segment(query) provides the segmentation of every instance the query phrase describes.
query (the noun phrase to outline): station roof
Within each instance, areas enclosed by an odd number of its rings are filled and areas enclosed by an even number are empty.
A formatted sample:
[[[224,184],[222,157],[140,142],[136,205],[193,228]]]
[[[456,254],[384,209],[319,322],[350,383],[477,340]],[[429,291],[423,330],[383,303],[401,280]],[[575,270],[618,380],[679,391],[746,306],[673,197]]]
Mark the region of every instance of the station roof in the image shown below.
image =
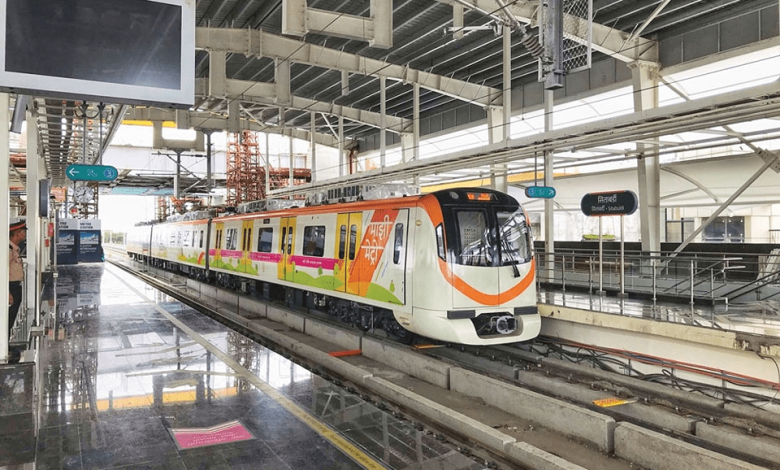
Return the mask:
[[[205,84],[210,75],[210,52],[220,48],[226,52],[226,78],[236,84],[274,83],[280,60],[290,59],[290,99],[283,112],[275,98],[252,97],[241,100],[241,117],[257,129],[303,136],[310,131],[313,112],[315,133],[323,143],[335,142],[338,116],[345,117],[344,137],[355,142],[376,135],[380,104],[380,80],[386,80],[387,129],[397,134],[406,131],[413,116],[413,84],[420,85],[421,118],[469,104],[480,111],[500,102],[502,83],[502,37],[498,33],[503,25],[514,27],[511,70],[513,89],[538,82],[538,62],[523,42],[524,38],[539,36],[535,18],[537,1],[487,0],[392,0],[392,45],[379,47],[370,45],[370,41],[314,32],[296,36],[283,33],[283,0],[198,0],[196,10],[196,101],[190,115],[224,116],[226,124],[230,97],[211,97]],[[702,31],[729,18],[758,14],[773,7],[776,21],[777,0],[594,0],[593,63],[608,59],[626,63],[640,60],[661,63],[656,44],[667,39]],[[63,171],[84,153],[93,161],[100,152],[96,136],[103,133],[105,149],[122,120],[144,115],[145,109],[106,103],[106,124],[100,129],[88,120],[87,126],[92,138],[82,142],[83,111],[77,101],[35,98],[42,147],[48,170],[56,183],[68,183]],[[371,0],[311,0],[302,3],[312,9],[334,12],[335,17],[369,17]],[[453,36],[453,9],[464,7],[463,25],[467,28],[462,39]],[[243,38],[261,38],[266,45],[258,55],[235,45]],[[170,178],[149,183],[129,174],[117,186],[146,187],[152,183],[163,187]],[[217,30],[225,33],[233,46],[226,48],[216,43]],[[23,182],[23,172],[12,172],[12,185]],[[88,116],[96,114],[96,103],[85,110]],[[172,116],[172,111],[160,110],[159,116]],[[274,45],[289,47],[275,51]]]

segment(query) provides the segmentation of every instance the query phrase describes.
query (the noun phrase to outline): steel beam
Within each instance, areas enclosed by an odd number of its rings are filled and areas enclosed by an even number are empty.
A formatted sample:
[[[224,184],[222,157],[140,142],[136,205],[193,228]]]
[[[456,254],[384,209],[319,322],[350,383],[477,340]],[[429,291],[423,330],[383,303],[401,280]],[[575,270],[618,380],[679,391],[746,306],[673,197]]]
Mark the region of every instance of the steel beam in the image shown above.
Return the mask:
[[[228,131],[228,117],[207,112],[188,111],[189,118],[192,128],[205,132],[210,131]],[[169,121],[174,122],[176,118],[175,110],[170,110],[158,108],[144,108],[136,107],[128,110],[125,115],[125,119],[129,120],[152,121]],[[240,129],[273,134],[280,134],[282,130],[277,126],[243,118],[240,124]],[[336,137],[325,134],[317,133],[314,138],[318,144],[336,148],[338,144]],[[299,139],[309,140],[308,131],[300,129],[288,129],[284,133]]]
[[[339,178],[322,181],[316,185],[302,185],[295,190],[326,189],[347,183],[351,184],[411,179],[417,174],[424,175],[496,163],[533,159],[536,155],[548,151],[568,151],[572,149],[585,149],[644,139],[649,139],[671,134],[694,131],[762,118],[780,113],[780,81],[663,107],[569,127],[509,140],[507,144],[499,143],[402,164],[385,167],[382,171],[372,170],[345,179]]]
[[[386,48],[392,47],[393,32],[392,19],[392,0],[371,0],[370,17],[365,17],[307,7],[306,0],[282,0],[282,34],[301,37],[310,32],[353,40],[367,41],[371,47]]]
[[[344,117],[349,120],[374,127],[381,128],[381,114],[373,112],[292,95],[286,108],[301,111],[312,111]],[[272,83],[255,82],[231,79],[226,79],[226,98],[232,100],[237,99],[242,102],[275,106],[280,104],[276,97],[276,85]],[[411,124],[411,120],[390,115],[385,117],[388,131],[400,134],[406,130]],[[208,98],[209,78],[200,78],[196,80],[196,96]]]
[[[649,39],[638,37],[631,38],[631,34],[593,22],[592,27],[592,48],[623,62],[629,63],[638,60],[658,62],[659,58],[659,48],[657,42]],[[522,23],[537,27],[536,12],[539,7],[539,1],[525,1],[523,2],[513,2],[508,8],[515,18]],[[503,21],[505,21],[497,12],[495,0],[435,0],[438,2],[450,5],[458,4]],[[576,21],[578,25],[574,30],[583,32],[588,30],[584,24],[585,20],[580,18],[574,18],[569,15],[564,15],[564,22],[570,24]],[[564,37],[583,44],[588,39],[584,34],[581,36],[564,33]]]
[[[491,105],[500,106],[502,98],[500,90],[490,87],[414,69],[404,66],[341,51],[257,30],[198,27],[196,31],[196,48],[210,51],[220,51],[262,57],[287,59],[292,62],[377,77],[382,76],[409,84],[417,83],[423,88],[470,103],[485,107]]]

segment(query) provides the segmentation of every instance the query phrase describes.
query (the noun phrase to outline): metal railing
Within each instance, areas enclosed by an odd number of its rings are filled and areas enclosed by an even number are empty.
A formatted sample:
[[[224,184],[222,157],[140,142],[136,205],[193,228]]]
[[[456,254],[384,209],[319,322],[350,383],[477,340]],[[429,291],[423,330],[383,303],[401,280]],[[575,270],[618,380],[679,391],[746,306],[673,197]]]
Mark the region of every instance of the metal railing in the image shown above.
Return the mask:
[[[766,274],[760,270],[762,254],[698,253],[648,252],[626,251],[622,257],[619,250],[603,250],[600,267],[598,249],[565,249],[550,253],[539,251],[535,253],[537,264],[537,279],[540,288],[544,285],[565,289],[585,290],[591,293],[622,293],[672,301],[712,304],[738,298],[742,301],[763,300],[780,295],[780,271]]]

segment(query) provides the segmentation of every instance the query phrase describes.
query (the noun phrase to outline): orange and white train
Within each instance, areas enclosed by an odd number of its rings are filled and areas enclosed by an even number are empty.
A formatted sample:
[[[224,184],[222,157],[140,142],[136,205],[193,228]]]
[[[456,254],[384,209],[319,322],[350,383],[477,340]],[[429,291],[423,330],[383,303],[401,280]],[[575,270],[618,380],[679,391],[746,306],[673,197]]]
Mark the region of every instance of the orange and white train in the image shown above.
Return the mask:
[[[390,337],[409,342],[415,334],[440,341],[471,345],[487,345],[526,341],[538,336],[541,322],[537,307],[535,268],[529,224],[521,205],[510,195],[487,189],[454,189],[418,196],[325,205],[139,226],[127,235],[127,251],[130,257],[223,285],[328,313],[365,330],[381,327]]]

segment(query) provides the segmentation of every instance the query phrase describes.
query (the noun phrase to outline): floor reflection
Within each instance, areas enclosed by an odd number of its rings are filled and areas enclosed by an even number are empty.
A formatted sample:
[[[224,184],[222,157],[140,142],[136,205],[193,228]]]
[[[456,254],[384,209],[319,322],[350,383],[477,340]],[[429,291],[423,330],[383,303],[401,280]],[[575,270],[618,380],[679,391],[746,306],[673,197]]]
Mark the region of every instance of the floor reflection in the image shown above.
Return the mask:
[[[44,340],[41,425],[37,447],[36,468],[112,468],[126,466],[149,468],[328,468],[339,469],[362,468],[314,428],[303,423],[300,416],[313,416],[322,428],[334,430],[392,469],[434,463],[442,468],[475,469],[483,467],[404,421],[399,421],[384,411],[221,324],[163,295],[158,294],[114,268],[98,269],[80,266],[64,269],[57,287],[56,329]],[[205,447],[182,448],[172,433],[210,430],[235,420],[252,435],[240,441],[225,440]],[[197,338],[189,336],[154,307],[133,293],[129,286],[138,289],[197,334]],[[268,392],[274,389],[301,410],[299,415]],[[218,358],[221,350],[237,363],[231,367]],[[209,342],[204,348],[200,337]],[[257,387],[261,382],[271,388]]]

